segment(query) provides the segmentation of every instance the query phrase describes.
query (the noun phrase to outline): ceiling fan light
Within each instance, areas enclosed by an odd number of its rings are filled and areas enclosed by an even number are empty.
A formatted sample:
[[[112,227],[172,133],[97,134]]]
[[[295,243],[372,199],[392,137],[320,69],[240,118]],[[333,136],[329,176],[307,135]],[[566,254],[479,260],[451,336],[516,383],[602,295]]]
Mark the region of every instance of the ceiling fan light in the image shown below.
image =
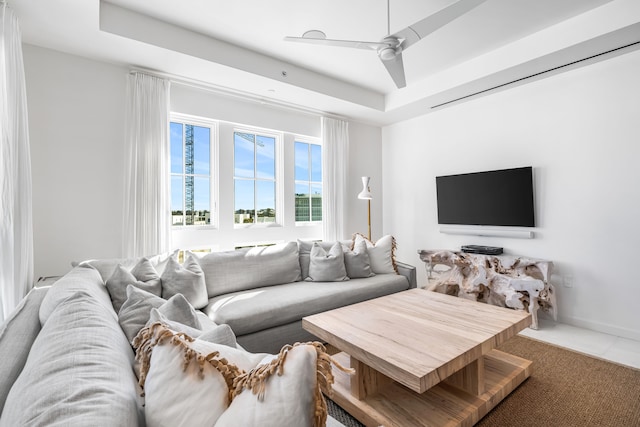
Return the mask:
[[[396,51],[394,48],[390,47],[385,47],[379,51],[379,56],[382,60],[386,61],[394,59],[396,55]]]

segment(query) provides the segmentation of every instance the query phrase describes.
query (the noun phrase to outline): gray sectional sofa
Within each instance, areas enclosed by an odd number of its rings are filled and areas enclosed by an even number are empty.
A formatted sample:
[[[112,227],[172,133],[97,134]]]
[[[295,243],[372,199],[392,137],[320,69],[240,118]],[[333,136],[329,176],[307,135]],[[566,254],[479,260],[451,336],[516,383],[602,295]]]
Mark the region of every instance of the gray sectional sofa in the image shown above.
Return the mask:
[[[318,339],[301,328],[301,319],[306,316],[416,287],[415,267],[396,262],[398,272],[377,274],[364,278],[351,278],[347,281],[321,282],[301,280],[307,269],[305,265],[305,242],[293,243],[273,247],[208,254],[198,260],[204,272],[209,295],[209,303],[203,310],[214,322],[231,326],[240,344],[249,351],[276,353],[284,344]],[[324,248],[330,248],[331,244],[323,243]],[[351,241],[343,242],[346,247]]]
[[[80,425],[107,426],[144,425],[144,408],[135,372],[134,351],[122,328],[115,310],[113,297],[105,283],[118,265],[130,268],[137,260],[94,260],[75,267],[49,288],[34,288],[0,328],[0,427],[22,425]],[[303,280],[303,271],[306,259],[302,243],[293,242],[276,247],[207,254],[197,260],[203,274],[209,299],[199,316],[206,316],[218,324],[227,323],[236,334],[239,345],[253,352],[277,353],[284,344],[316,339],[301,329],[301,317],[403,290],[416,286],[415,267],[397,262],[398,273],[378,274],[346,281],[322,282]],[[167,257],[156,257],[151,260],[159,273],[166,267]],[[334,419],[327,423],[335,425]]]

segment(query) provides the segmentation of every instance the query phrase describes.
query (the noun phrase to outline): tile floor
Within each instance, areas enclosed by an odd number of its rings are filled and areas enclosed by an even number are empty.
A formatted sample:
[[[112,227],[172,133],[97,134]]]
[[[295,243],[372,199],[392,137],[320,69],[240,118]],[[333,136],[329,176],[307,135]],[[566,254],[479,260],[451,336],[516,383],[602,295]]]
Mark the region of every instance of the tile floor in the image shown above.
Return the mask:
[[[522,335],[559,346],[628,366],[640,369],[640,341],[633,340],[581,328],[544,319],[540,319],[539,330],[534,330],[528,328],[519,333]]]

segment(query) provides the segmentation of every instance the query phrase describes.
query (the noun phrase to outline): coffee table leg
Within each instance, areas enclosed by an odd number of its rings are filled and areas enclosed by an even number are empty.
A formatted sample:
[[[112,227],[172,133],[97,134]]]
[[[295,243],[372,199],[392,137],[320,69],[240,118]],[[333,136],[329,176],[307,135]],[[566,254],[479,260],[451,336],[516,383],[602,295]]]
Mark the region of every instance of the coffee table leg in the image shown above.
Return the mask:
[[[372,368],[352,357],[350,359],[350,366],[355,370],[355,374],[351,376],[350,384],[351,394],[358,399],[362,400],[368,396],[376,393],[379,389],[393,381],[391,379]]]
[[[466,391],[476,396],[481,396],[485,390],[484,371],[485,373],[484,361],[484,357],[480,357],[455,373],[447,378],[444,382]]]

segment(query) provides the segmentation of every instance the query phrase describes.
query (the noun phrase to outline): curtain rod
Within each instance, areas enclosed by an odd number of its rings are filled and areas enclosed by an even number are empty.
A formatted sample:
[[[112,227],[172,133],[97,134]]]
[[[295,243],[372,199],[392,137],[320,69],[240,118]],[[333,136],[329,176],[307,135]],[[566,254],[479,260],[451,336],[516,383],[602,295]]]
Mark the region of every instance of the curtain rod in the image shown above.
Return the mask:
[[[348,121],[348,118],[335,114],[289,102],[276,100],[259,96],[243,91],[217,85],[207,82],[175,75],[170,73],[160,72],[137,67],[130,68],[129,74],[143,73],[166,79],[173,83],[221,95],[270,106],[287,110],[292,110],[296,112],[322,117],[326,117]]]

